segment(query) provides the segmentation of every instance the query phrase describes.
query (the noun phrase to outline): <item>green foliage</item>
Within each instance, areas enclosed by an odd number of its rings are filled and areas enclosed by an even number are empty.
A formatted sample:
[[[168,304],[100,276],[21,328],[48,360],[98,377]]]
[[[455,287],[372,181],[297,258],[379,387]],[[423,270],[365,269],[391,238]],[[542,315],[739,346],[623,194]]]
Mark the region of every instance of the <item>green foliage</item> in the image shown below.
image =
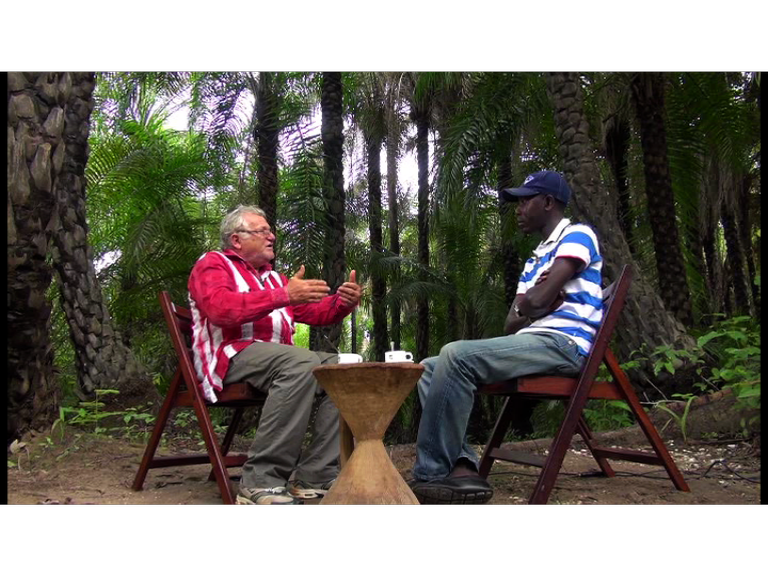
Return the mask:
[[[583,413],[589,427],[594,431],[598,432],[623,428],[632,425],[634,421],[631,410],[626,402],[617,400],[594,400],[588,400]],[[537,404],[531,419],[533,426],[532,438],[552,437],[557,431],[565,415],[565,406],[561,400],[546,400]]]
[[[712,379],[721,384],[722,388],[732,390],[737,399],[737,408],[760,411],[761,405],[761,357],[760,350],[761,342],[759,320],[748,316],[741,316],[721,321],[714,330],[699,339],[700,345],[708,344],[722,367],[712,369]],[[749,434],[749,428],[759,422],[759,411],[757,416],[752,417],[749,422],[742,421],[742,428],[745,436]]]
[[[108,389],[96,389],[96,401],[81,401],[75,406],[59,406],[59,416],[51,427],[51,436],[58,427],[61,439],[64,439],[64,426],[71,426],[92,432],[96,434],[106,434],[130,438],[146,439],[155,420],[155,415],[142,411],[142,406],[129,407],[125,410],[111,411],[104,410],[106,404],[101,399],[106,396],[119,394],[118,390]]]
[[[656,407],[669,414],[678,425],[682,434],[684,442],[688,443],[687,429],[688,417],[691,406],[696,397],[694,394],[674,394],[673,396],[682,398],[687,400],[682,413],[678,415],[677,413],[665,405],[664,401],[656,403]],[[666,426],[666,425],[662,429],[662,433]]]
[[[747,315],[717,321],[710,330],[698,336],[696,347],[691,350],[676,350],[669,346],[659,346],[647,356],[653,361],[654,375],[664,371],[674,374],[676,369],[685,363],[696,368],[696,374],[702,379],[693,384],[693,388],[703,393],[719,390],[731,390],[736,397],[736,410],[761,410],[761,380],[760,327],[757,320]],[[672,397],[686,402],[683,413],[679,415],[665,406],[669,399],[656,404],[660,409],[670,414],[680,427],[683,437],[687,440],[687,418],[695,393],[672,394]],[[759,421],[759,415],[742,422],[743,434],[748,437],[750,428]],[[624,367],[634,367],[644,358],[640,352]]]
[[[280,127],[277,268],[289,275],[304,263],[308,277],[321,277],[327,207],[322,194],[323,162],[318,114],[319,74],[271,72],[262,76],[233,72],[99,74],[87,165],[89,237],[99,268],[99,279],[116,325],[137,357],[150,369],[161,392],[168,386],[173,356],[156,299],[158,289],[169,289],[175,302],[187,299],[186,281],[197,256],[218,245],[218,223],[222,215],[238,203],[258,203],[257,165],[251,104],[262,80],[268,80],[280,106],[277,121]],[[347,270],[356,269],[363,284],[377,273],[387,279],[386,304],[399,303],[402,312],[401,347],[415,351],[416,301],[423,295],[430,300],[430,355],[451,339],[499,336],[505,314],[502,244],[510,243],[520,255],[529,253],[536,241],[522,236],[511,218],[501,221],[496,191],[503,165],[517,183],[533,170],[558,168],[560,162],[552,112],[541,73],[453,73],[344,74],[345,112],[354,111],[363,124],[378,105],[372,101],[378,81],[396,84],[398,95],[431,109],[434,163],[430,197],[430,265],[418,265],[415,197],[403,181],[398,182],[400,253],[371,254],[367,228],[369,210],[360,144],[354,129],[345,130],[346,241]],[[745,77],[712,73],[669,75],[668,95],[670,163],[679,219],[688,239],[699,239],[705,161],[712,155],[736,171],[750,171],[759,163],[758,108],[742,90]],[[724,322],[699,338],[699,348],[686,352],[666,347],[639,351],[628,365],[649,357],[655,374],[674,373],[683,365],[694,365],[699,378],[693,389],[731,388],[742,404],[760,407],[759,330],[736,318],[730,327]],[[76,365],[63,312],[54,305],[53,326],[56,362],[66,401],[60,420],[95,427],[109,420],[100,407],[75,405]],[[608,118],[629,113],[625,74],[583,74],[582,79],[586,111],[595,141]],[[655,282],[655,261],[642,191],[642,162],[636,132],[632,132],[628,172],[638,243],[637,261],[647,281]],[[716,309],[699,266],[701,255],[690,249],[685,258],[697,316]],[[588,420],[597,430],[626,425],[627,408],[605,401],[587,405]],[[372,296],[367,289],[357,314],[359,350],[365,354]],[[181,105],[190,105],[190,130],[178,132],[163,127],[168,116]],[[403,429],[413,428],[416,402],[409,400],[397,416]],[[138,414],[111,414],[125,425],[144,425]],[[299,325],[295,343],[307,347],[309,330]],[[407,126],[402,130],[405,149],[414,145]],[[760,286],[759,259],[753,283]],[[545,421],[554,409],[539,409]],[[368,110],[362,115],[361,99],[366,97]],[[385,240],[389,233],[384,205]],[[759,239],[759,225],[749,235]]]

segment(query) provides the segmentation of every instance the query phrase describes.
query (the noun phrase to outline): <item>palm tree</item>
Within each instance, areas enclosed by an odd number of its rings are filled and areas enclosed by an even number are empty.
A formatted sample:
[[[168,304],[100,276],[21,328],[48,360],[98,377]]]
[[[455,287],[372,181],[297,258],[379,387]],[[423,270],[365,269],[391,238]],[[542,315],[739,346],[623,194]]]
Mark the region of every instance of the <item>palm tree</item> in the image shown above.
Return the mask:
[[[50,339],[50,306],[45,295],[52,278],[52,270],[47,258],[51,234],[58,224],[54,194],[65,156],[63,137],[65,125],[65,109],[72,87],[70,74],[66,73],[32,73],[10,72],[8,76],[8,293],[8,441],[18,437],[28,428],[41,428],[51,423],[58,411],[59,391],[54,373],[53,356]]]
[[[362,132],[365,149],[367,196],[367,219],[370,244],[367,270],[371,280],[371,307],[373,322],[373,328],[371,333],[372,359],[382,362],[388,344],[387,315],[385,298],[387,290],[385,272],[381,264],[381,259],[384,253],[382,222],[381,178],[380,155],[386,132],[384,93],[384,77],[377,73],[359,73],[352,77],[354,100],[352,114],[353,120]]]
[[[326,226],[326,237],[323,267],[323,276],[333,292],[345,281],[345,197],[343,167],[343,146],[344,142],[343,123],[343,105],[342,74],[337,72],[323,72],[321,88],[322,134],[324,168],[323,190],[327,209],[325,220]],[[330,326],[319,328],[317,332],[318,336],[315,346],[317,350],[338,351],[341,335],[341,323]]]
[[[400,92],[403,74],[388,74],[386,78],[385,110],[386,118],[386,148],[387,170],[387,193],[389,212],[389,252],[396,256],[400,254],[400,231],[398,197],[397,191],[398,187],[397,173],[402,131],[404,127],[400,112],[400,106],[403,99]],[[389,304],[390,311],[391,337],[395,349],[401,349],[401,307],[399,302],[394,301]],[[399,278],[400,266],[396,263],[391,275],[396,282]]]
[[[121,393],[120,400],[138,396],[144,397],[154,391],[149,374],[136,360],[131,351],[126,347],[117,333],[104,300],[94,267],[92,250],[88,242],[88,226],[86,220],[86,189],[85,168],[88,157],[89,120],[94,106],[93,93],[96,81],[95,73],[70,73],[72,87],[65,111],[64,138],[66,149],[62,170],[55,187],[58,228],[53,237],[52,260],[57,273],[64,312],[69,326],[77,363],[78,388],[83,395],[91,397],[98,388],[117,388]]]
[[[694,344],[681,323],[666,310],[658,294],[646,281],[634,262],[625,238],[619,231],[615,198],[606,191],[601,183],[597,163],[589,135],[589,127],[584,113],[583,96],[578,73],[547,73],[548,91],[554,107],[555,128],[563,161],[565,176],[573,190],[574,194],[570,207],[576,219],[594,226],[601,240],[601,249],[604,259],[603,275],[609,280],[616,278],[621,267],[625,264],[633,264],[635,274],[623,317],[623,329],[617,331],[618,351],[620,357],[628,358],[630,353],[647,346],[653,349],[661,345],[677,344],[688,349]]]
[[[622,114],[616,113],[608,118],[604,125],[604,146],[606,155],[616,186],[618,210],[618,220],[630,251],[634,256],[636,252],[635,237],[630,198],[630,191],[628,175],[629,161],[628,157],[631,133],[629,118]]]
[[[677,224],[676,211],[668,159],[664,101],[665,77],[663,73],[638,73],[633,76],[631,84],[632,96],[637,112],[643,152],[648,213],[653,236],[660,294],[667,308],[687,327],[693,324],[691,298]]]
[[[429,135],[431,108],[432,91],[429,87],[421,88],[416,80],[413,84],[413,93],[411,101],[411,118],[416,126],[416,142],[418,173],[418,263],[425,269],[430,266],[429,237],[430,188],[429,181]],[[420,294],[417,298],[416,323],[416,359],[420,360],[429,356],[430,348],[430,321],[429,300],[425,294]],[[422,272],[422,282],[427,279]]]
[[[258,162],[259,205],[267,213],[267,220],[271,226],[276,227],[277,219],[278,174],[277,158],[280,129],[279,114],[281,106],[281,99],[278,84],[280,82],[279,73],[267,72],[261,72],[255,89],[256,101],[256,124],[254,132],[258,145]]]
[[[756,75],[707,72],[669,74],[666,97],[669,155],[679,219],[688,249],[684,251],[687,262],[693,304],[701,322],[708,322],[705,315],[718,312],[723,308],[726,288],[722,268],[725,255],[720,253],[718,238],[722,238],[721,230],[731,227],[730,246],[746,262],[747,278],[744,265],[734,266],[727,285],[737,291],[741,308],[746,312],[749,296],[746,287],[757,274],[752,258],[750,221],[743,217],[752,198],[752,210],[759,210],[759,192],[749,184],[759,161],[759,110],[749,92]],[[725,200],[725,227],[718,226]],[[736,262],[728,256],[727,265]],[[754,290],[753,304],[758,302]]]

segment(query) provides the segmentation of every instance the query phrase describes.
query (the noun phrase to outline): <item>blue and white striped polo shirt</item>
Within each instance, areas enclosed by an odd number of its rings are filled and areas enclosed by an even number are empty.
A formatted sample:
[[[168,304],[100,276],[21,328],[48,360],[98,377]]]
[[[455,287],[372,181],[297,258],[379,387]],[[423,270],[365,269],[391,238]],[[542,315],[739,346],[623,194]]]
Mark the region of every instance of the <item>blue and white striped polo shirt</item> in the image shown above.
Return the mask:
[[[601,280],[602,260],[596,235],[589,226],[582,224],[572,224],[564,217],[546,240],[540,243],[526,263],[518,284],[517,293],[521,295],[534,286],[538,278],[543,272],[551,267],[556,257],[571,257],[583,261],[584,265],[574,277],[565,283],[564,288],[566,296],[562,305],[556,310],[548,315],[533,322],[530,326],[520,330],[516,333],[537,332],[554,332],[563,334],[575,341],[582,355],[588,355],[602,319],[602,295]]]

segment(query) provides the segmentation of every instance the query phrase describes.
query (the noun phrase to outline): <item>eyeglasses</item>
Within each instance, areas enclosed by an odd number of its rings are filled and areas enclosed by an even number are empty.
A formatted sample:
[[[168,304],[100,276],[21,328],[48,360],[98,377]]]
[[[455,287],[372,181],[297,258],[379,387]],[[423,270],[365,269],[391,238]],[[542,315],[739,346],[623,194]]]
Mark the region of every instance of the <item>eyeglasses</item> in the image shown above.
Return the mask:
[[[272,228],[264,228],[256,230],[246,230],[242,229],[236,230],[236,232],[253,234],[265,237],[267,237],[273,234]]]

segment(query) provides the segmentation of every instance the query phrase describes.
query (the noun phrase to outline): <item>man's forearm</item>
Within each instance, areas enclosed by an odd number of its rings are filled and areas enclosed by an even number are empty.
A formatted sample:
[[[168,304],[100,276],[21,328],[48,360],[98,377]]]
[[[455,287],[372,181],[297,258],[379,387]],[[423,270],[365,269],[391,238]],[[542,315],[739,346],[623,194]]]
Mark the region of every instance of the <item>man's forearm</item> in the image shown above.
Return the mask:
[[[525,316],[518,316],[514,309],[511,308],[505,322],[505,335],[513,334],[530,324],[530,319]]]

